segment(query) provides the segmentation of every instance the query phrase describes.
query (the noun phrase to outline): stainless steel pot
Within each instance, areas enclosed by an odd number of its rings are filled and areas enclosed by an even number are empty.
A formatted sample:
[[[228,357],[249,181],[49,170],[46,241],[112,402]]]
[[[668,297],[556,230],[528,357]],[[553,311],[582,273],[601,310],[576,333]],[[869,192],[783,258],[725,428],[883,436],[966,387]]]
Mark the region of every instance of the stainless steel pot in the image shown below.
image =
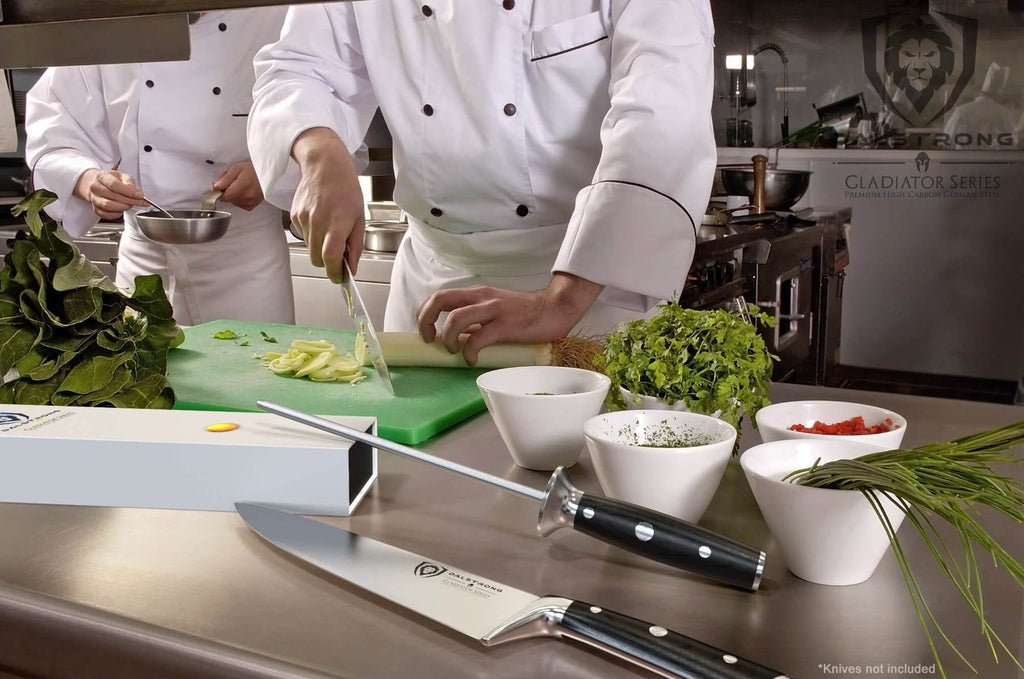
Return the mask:
[[[170,210],[171,219],[158,210],[139,213],[134,217],[144,235],[151,240],[168,244],[193,244],[209,242],[221,238],[226,232],[230,223],[231,213],[215,210],[216,203],[223,193],[219,191],[212,191],[204,196],[201,210]]]
[[[407,223],[370,221],[365,224],[364,241],[364,248],[369,251],[394,253],[398,251],[400,245],[407,231]]]
[[[811,172],[799,170],[767,169],[765,173],[764,191],[765,199],[764,209],[771,211],[788,210],[801,199],[808,188]],[[720,169],[723,186],[728,195],[745,196],[753,199],[755,195],[754,178],[754,171],[752,167],[740,168],[732,168]]]

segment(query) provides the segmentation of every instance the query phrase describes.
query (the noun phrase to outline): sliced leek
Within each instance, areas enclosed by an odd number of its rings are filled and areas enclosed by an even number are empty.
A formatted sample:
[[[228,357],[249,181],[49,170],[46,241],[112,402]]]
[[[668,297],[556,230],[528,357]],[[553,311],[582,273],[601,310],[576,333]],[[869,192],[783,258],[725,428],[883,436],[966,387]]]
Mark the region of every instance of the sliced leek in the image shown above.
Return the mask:
[[[282,376],[308,379],[318,382],[335,382],[340,381],[356,383],[365,379],[360,362],[351,354],[344,356],[338,354],[334,345],[324,340],[293,340],[287,353],[265,352],[262,364],[269,371]]]

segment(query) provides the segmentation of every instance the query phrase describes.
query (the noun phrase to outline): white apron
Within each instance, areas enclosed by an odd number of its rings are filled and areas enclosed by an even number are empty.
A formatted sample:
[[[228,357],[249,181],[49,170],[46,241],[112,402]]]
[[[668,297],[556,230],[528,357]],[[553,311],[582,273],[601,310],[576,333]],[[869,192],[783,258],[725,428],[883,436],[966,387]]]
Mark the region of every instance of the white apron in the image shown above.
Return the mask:
[[[484,285],[519,291],[535,291],[545,288],[552,278],[551,269],[565,236],[567,225],[556,225],[530,229],[489,231],[465,234],[454,234],[424,225],[411,217],[409,231],[397,253],[383,326],[386,331],[417,332],[416,312],[434,290]],[[643,312],[612,305],[598,299],[576,326],[573,334],[592,336],[608,334],[622,322],[651,315],[653,311]]]
[[[218,209],[232,212],[231,224],[223,238],[208,243],[189,245],[168,245],[150,241],[136,226],[133,214],[126,215],[124,232],[120,241],[116,283],[119,288],[132,290],[135,276],[156,272],[161,273],[168,298],[172,304],[177,322],[183,325],[193,325],[217,319],[227,319],[294,324],[294,313],[290,269],[286,253],[287,245],[278,210],[265,202],[250,213],[234,206],[218,204]]]

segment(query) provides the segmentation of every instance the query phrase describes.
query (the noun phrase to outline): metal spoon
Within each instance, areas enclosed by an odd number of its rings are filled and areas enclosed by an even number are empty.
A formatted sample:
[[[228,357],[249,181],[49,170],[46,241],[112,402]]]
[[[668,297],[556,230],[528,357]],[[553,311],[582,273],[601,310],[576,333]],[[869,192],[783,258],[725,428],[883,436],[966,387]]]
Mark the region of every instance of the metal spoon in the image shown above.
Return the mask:
[[[143,197],[143,199],[152,206],[164,214],[167,218],[172,219],[176,218],[172,214],[160,206],[147,197]]]

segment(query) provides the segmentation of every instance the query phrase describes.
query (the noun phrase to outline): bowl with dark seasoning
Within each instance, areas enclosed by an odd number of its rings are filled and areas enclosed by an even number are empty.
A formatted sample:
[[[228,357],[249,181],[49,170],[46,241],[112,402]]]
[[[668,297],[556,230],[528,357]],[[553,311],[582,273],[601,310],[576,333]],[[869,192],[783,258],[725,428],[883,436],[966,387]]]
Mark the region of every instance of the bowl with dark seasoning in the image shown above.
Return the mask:
[[[498,430],[516,464],[527,469],[550,471],[560,466],[568,467],[576,463],[584,448],[583,425],[590,418],[600,412],[609,389],[610,381],[605,375],[589,370],[555,366],[521,366],[490,371],[477,378],[477,385]]]
[[[695,413],[658,410],[627,410],[599,415],[588,420],[584,427],[584,434],[597,477],[608,496],[648,507],[693,523],[699,520],[714,496],[730,458],[737,435],[736,429],[723,420]]]

